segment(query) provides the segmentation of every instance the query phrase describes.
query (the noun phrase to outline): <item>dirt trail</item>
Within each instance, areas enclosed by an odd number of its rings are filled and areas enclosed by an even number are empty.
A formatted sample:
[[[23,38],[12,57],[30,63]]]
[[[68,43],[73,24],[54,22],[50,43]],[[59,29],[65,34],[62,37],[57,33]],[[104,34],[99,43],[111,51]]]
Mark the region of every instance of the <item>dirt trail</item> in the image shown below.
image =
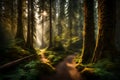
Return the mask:
[[[48,77],[45,79],[43,80],[82,80],[80,78],[80,74],[75,67],[76,64],[73,60],[75,56],[74,54],[72,55],[70,55],[63,60],[65,61],[63,61],[59,64],[56,66],[56,70],[57,72],[54,76]]]

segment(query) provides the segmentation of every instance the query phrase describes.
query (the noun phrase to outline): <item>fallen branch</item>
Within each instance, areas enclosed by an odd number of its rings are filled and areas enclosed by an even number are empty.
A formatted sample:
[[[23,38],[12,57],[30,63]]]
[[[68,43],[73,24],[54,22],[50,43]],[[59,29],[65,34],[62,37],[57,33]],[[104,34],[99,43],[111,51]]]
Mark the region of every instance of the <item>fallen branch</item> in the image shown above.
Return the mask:
[[[36,57],[36,54],[32,54],[32,55],[27,56],[16,60],[12,61],[1,66],[0,67],[0,71],[5,71],[3,70],[9,69],[18,64],[19,64],[24,61],[29,61],[31,59]]]

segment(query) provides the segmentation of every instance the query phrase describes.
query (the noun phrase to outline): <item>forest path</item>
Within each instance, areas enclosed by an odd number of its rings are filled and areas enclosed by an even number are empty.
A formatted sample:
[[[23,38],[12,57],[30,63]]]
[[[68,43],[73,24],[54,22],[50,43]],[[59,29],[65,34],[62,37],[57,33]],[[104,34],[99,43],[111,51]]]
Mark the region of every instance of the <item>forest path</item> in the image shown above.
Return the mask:
[[[45,75],[44,79],[41,80],[81,80],[80,74],[75,67],[76,65],[76,64],[73,59],[74,59],[76,55],[74,54],[72,55],[70,55],[66,57],[63,61],[56,66],[56,74],[52,76],[46,77]]]

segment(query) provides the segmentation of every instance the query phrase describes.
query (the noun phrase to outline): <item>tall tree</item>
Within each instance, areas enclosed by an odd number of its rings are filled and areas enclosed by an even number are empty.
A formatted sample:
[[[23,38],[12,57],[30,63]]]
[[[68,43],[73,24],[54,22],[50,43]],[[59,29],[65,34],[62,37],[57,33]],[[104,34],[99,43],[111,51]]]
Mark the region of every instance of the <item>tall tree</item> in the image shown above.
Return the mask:
[[[26,46],[27,48],[31,48],[31,0],[28,0],[28,19],[27,32],[27,39]]]
[[[14,33],[14,27],[15,29],[14,24],[14,13],[13,15],[14,11],[14,0],[11,0],[11,29]]]
[[[32,48],[33,48],[34,38],[35,25],[35,15],[34,10],[35,12],[34,3],[35,0],[31,0],[31,43],[30,43]]]
[[[1,0],[0,3],[0,21],[1,23],[2,13],[2,5],[3,1]]]
[[[42,27],[41,25],[42,29],[41,42],[42,43],[41,48],[42,48],[46,47],[44,45],[44,23],[45,19],[44,21],[45,14],[45,10],[44,5],[45,7],[45,1],[44,0],[40,1],[42,2],[42,7],[41,5],[42,9],[41,11],[42,15],[41,13],[42,21]]]
[[[58,30],[57,29],[58,33],[58,36],[61,37],[62,35],[63,30],[62,25],[62,21],[64,20],[65,14],[65,0],[57,0],[57,5],[56,3],[57,8],[56,12],[57,10],[58,19],[57,26],[56,26]],[[59,6],[58,7],[58,5],[59,5]]]
[[[35,16],[34,9],[35,11],[34,6],[34,0],[28,0],[28,21],[27,34],[27,43],[26,44],[27,48],[29,48],[33,49],[34,37],[35,23]]]
[[[68,11],[68,23],[69,27],[68,25],[69,29],[69,37],[70,39],[69,44],[71,44],[72,35],[73,23],[73,16],[74,16],[73,12],[74,14],[73,9],[73,0],[69,0]]]
[[[64,34],[64,24],[66,23],[65,20],[66,22],[65,17],[66,19],[65,13],[66,11],[65,6],[66,8],[65,4],[66,6],[66,0],[57,0],[57,6],[56,4],[57,8],[57,12],[56,10],[57,14],[57,18],[58,18],[57,24],[56,28],[57,26],[57,33],[59,38],[61,39],[63,37],[62,34]],[[65,23],[63,23],[64,21]]]
[[[115,22],[116,7],[115,9],[116,0],[112,1],[114,0],[111,1],[107,0],[98,0],[98,20],[99,32],[96,44],[96,46],[92,61],[95,62],[99,60],[100,59],[107,58],[111,58],[116,54],[115,41],[115,30],[116,26],[115,24],[116,20]]]
[[[23,6],[23,0],[18,0],[17,3],[18,3],[17,10],[18,14],[17,21],[17,28],[16,37],[15,38],[21,41],[17,44],[23,47],[25,46],[25,41],[23,33],[23,27],[24,29],[22,19],[23,12],[23,8],[22,10]]]
[[[50,28],[49,32],[50,30],[49,37],[49,44],[48,48],[49,48],[53,47],[52,38],[52,2],[53,1],[49,0],[49,5],[50,3],[49,10],[49,20],[50,18],[49,23],[50,23],[49,26],[50,24],[49,30]]]
[[[116,42],[117,50],[120,51],[120,35],[119,37],[120,33],[120,14],[119,16],[120,12],[120,7],[119,3],[120,5],[120,0],[116,0]]]
[[[16,29],[17,24],[16,26],[17,22],[17,19],[16,21],[17,17],[17,2],[16,4],[17,0],[12,0],[8,2],[10,2],[10,8],[9,6],[10,12],[10,18],[11,24],[10,22],[11,26],[11,31],[13,36],[15,37]]]
[[[84,26],[83,30],[84,28],[83,39],[83,44],[82,59],[82,63],[86,63],[90,62],[91,59],[94,51],[95,44],[95,40],[94,25],[94,0],[84,0]]]

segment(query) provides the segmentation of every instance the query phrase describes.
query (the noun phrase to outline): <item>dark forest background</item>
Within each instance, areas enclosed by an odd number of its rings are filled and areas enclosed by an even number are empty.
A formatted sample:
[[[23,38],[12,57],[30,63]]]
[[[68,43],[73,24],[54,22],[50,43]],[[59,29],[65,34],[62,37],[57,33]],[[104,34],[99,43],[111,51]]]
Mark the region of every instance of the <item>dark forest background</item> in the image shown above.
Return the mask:
[[[55,66],[57,65],[67,57],[67,56],[75,54],[74,62],[76,63],[76,67],[82,77],[82,80],[119,80],[120,60],[120,5],[120,1],[118,0],[62,0],[0,0],[0,72],[1,70],[0,76],[0,80],[36,80],[40,79],[42,75],[46,76],[46,72],[48,76],[56,73]],[[42,59],[45,58],[45,60]]]

